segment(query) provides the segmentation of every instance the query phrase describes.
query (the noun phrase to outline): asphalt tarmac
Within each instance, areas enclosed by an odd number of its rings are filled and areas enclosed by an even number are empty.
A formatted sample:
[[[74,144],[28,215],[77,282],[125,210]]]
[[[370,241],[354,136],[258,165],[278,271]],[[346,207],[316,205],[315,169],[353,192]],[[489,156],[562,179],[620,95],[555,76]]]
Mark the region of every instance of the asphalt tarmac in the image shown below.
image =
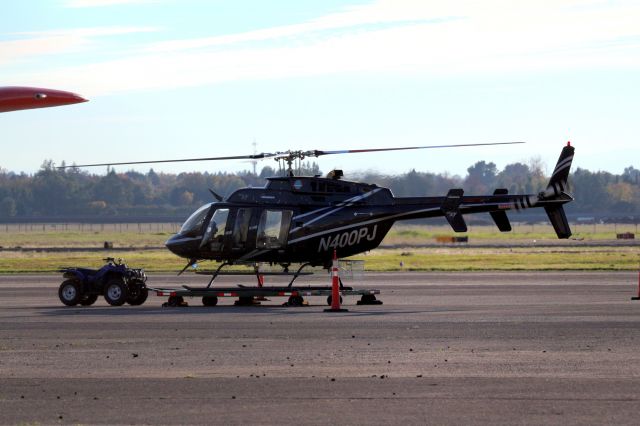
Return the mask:
[[[151,296],[143,306],[109,307],[102,298],[92,307],[64,307],[57,298],[58,276],[0,276],[0,424],[17,424],[385,424],[638,424],[640,413],[640,301],[629,300],[637,292],[638,274],[633,272],[546,273],[518,272],[510,273],[416,273],[372,274],[344,284],[381,290],[382,306],[355,306],[356,297],[345,298],[346,313],[324,313],[325,298],[309,297],[310,306],[283,307],[284,298],[273,298],[259,306],[233,307],[233,299],[223,299],[217,307],[204,307],[194,298],[188,308],[161,308],[164,298]],[[163,276],[150,276],[150,285],[201,285],[204,277]]]

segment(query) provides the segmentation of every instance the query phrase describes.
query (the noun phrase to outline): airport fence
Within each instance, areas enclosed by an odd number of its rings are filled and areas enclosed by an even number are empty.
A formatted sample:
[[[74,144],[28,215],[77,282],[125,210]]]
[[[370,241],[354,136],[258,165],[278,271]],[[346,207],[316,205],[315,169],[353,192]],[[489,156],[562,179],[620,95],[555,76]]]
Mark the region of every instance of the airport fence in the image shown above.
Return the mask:
[[[128,233],[135,232],[143,234],[150,233],[176,233],[182,225],[181,223],[163,223],[6,223],[0,225],[0,232],[9,233],[27,233],[31,232],[35,233],[60,232],[83,232],[92,233],[96,232],[123,233]]]
[[[82,232],[93,233],[97,232],[122,233],[138,233],[142,234],[157,233],[176,233],[183,224],[179,222],[151,222],[129,223],[79,223],[70,222],[66,223],[8,223],[0,224],[0,233],[13,233]],[[615,234],[624,233],[634,233],[636,238],[640,238],[637,223],[586,223],[574,222],[570,224],[574,234],[594,234],[611,233],[615,239]],[[512,234],[529,234],[553,232],[551,225],[547,223],[513,223]],[[447,224],[432,225],[415,225],[398,223],[393,228],[399,231],[410,228],[418,228],[424,232],[430,232],[448,234],[453,232]],[[478,225],[469,224],[468,229],[469,234],[476,232],[487,232],[496,231],[495,225],[489,224]]]

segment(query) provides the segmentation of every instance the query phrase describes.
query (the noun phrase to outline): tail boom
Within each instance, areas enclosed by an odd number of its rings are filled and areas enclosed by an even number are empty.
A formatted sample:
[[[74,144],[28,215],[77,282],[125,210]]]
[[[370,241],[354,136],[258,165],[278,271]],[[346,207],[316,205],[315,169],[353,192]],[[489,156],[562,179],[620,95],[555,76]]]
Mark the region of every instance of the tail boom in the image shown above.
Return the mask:
[[[547,188],[536,195],[508,195],[506,189],[497,189],[492,196],[485,198],[481,203],[477,203],[477,197],[465,197],[459,207],[463,213],[472,213],[484,211],[488,211],[501,232],[509,232],[511,227],[505,210],[520,210],[538,207],[543,207],[559,239],[569,238],[572,234],[563,206],[574,199],[567,193],[568,187],[568,180],[570,169],[574,155],[575,148],[568,143],[563,149],[548,184]],[[488,207],[493,204],[494,208]]]

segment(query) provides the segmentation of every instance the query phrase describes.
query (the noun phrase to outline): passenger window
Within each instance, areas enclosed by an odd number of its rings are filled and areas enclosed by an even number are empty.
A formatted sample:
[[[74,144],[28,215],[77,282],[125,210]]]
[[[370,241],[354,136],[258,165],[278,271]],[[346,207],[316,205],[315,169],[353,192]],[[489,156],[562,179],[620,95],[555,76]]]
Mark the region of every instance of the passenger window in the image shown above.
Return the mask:
[[[266,210],[262,212],[258,229],[256,245],[257,248],[265,248],[270,249],[283,247],[286,244],[288,232],[292,216],[292,211],[288,210],[283,211],[277,210]]]
[[[233,234],[233,247],[244,248],[246,244],[249,226],[251,215],[252,209],[247,209],[242,208],[238,210],[235,222]]]

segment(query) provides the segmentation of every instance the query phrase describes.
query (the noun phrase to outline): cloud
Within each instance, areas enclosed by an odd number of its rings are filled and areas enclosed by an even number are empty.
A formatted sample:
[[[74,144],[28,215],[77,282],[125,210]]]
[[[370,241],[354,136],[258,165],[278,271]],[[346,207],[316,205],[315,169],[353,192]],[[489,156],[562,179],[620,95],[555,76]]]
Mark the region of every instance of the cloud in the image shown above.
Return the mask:
[[[159,0],[67,0],[64,6],[71,8],[84,8],[99,7],[120,5],[135,4],[140,4],[157,3]]]
[[[638,34],[637,23],[639,8],[631,2],[621,2],[619,7],[603,7],[603,2],[588,0],[539,0],[535,2],[492,0],[481,2],[466,0],[447,2],[416,0],[380,0],[372,4],[356,6],[303,23],[251,31],[238,34],[182,40],[169,40],[150,45],[148,51],[174,51],[227,45],[251,41],[263,41],[312,35],[329,30],[350,29],[355,32],[369,31],[375,33],[375,25],[413,26],[418,23],[426,27],[436,25],[440,33],[446,37],[443,41],[465,38],[471,44],[477,36],[483,38],[497,33],[502,36],[502,40],[494,40],[501,44],[525,42],[525,48],[531,44],[544,45],[550,37],[557,43],[572,39],[587,41],[591,39],[613,38],[620,34]],[[597,29],[606,29],[608,33],[598,33]],[[456,25],[461,19],[463,25]],[[460,33],[451,34],[454,29]]]
[[[4,41],[0,41],[0,65],[5,65],[28,58],[65,53],[79,50],[82,46],[86,44],[86,40],[80,38],[60,36],[50,36],[46,37],[41,37]]]
[[[151,44],[146,50],[150,52],[166,52],[228,45],[246,42],[285,39],[291,39],[295,37],[316,36],[320,33],[326,33],[331,30],[350,28],[355,31],[366,25],[394,25],[419,22],[425,25],[440,23],[456,19],[455,17],[445,16],[437,16],[427,13],[415,13],[416,9],[405,9],[394,7],[392,3],[385,0],[378,3],[374,6],[361,6],[349,8],[342,12],[331,14],[305,23],[289,25],[251,31],[237,34],[181,40],[171,40]],[[418,10],[422,10],[421,3],[417,3]]]
[[[437,75],[550,71],[583,69],[640,68],[640,6],[633,2],[607,2],[571,0],[505,1],[499,0],[442,2],[438,1],[382,0],[371,4],[356,6],[303,23],[221,36],[157,42],[141,47],[136,54],[115,60],[81,65],[34,74],[30,77],[64,87],[72,86],[91,96],[126,91],[147,90],[216,84],[225,81],[298,77],[345,73],[390,73],[396,75]],[[77,44],[69,42],[68,48],[77,48]]]
[[[158,31],[158,28],[152,27],[92,27],[88,28],[63,29],[43,31],[14,33],[14,35],[43,37],[56,36],[92,37],[120,35],[135,33]]]
[[[24,32],[11,34],[17,39],[4,41],[0,41],[0,66],[30,58],[82,51],[90,48],[93,42],[93,38],[128,34],[135,33],[157,31],[157,28],[145,27],[97,27],[95,28],[85,28],[54,30],[38,32]]]

